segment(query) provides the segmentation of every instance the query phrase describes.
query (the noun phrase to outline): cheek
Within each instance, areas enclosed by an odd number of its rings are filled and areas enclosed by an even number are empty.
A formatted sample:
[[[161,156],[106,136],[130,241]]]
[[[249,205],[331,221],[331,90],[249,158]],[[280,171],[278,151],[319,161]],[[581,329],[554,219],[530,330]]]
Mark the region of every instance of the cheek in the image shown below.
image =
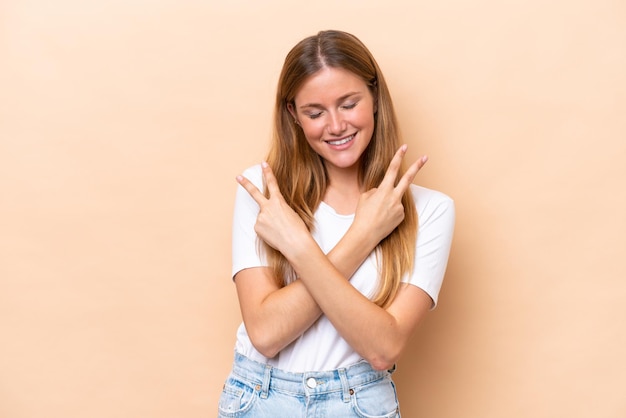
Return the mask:
[[[357,119],[355,117],[354,124],[358,126],[362,129],[373,130],[374,124],[375,124],[374,120],[374,116],[373,113],[366,112],[362,112],[364,113],[359,114]]]
[[[375,114],[374,108],[372,103],[363,104],[363,106],[358,108],[358,110],[352,114],[352,118],[351,119],[354,124],[360,125],[364,127],[374,124]]]
[[[324,129],[323,125],[310,122],[306,123],[302,123],[301,127],[303,131],[304,135],[308,141],[317,141],[322,137]]]

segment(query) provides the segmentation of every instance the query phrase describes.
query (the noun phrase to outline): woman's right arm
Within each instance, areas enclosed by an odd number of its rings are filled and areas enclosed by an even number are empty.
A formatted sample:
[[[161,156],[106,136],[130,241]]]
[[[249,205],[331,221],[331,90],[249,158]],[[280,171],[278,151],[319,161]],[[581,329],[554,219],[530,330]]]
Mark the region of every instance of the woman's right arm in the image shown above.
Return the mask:
[[[235,281],[243,320],[252,343],[258,351],[266,357],[271,358],[307,330],[320,316],[322,312],[301,281],[297,279],[284,287],[278,287],[273,276],[273,271],[268,267],[257,267],[242,270],[236,274]],[[340,242],[327,254],[327,258],[342,274],[348,280],[368,256],[378,243],[373,234],[368,235],[355,229],[347,232]]]
[[[322,312],[303,284],[299,279],[283,287],[279,287],[274,280],[272,269],[266,267],[256,267],[241,270],[236,274],[235,279],[243,320],[252,343],[259,352],[270,359],[274,356],[308,329],[320,316]],[[398,204],[390,198],[389,190],[373,189],[363,194],[359,202],[354,222],[342,239],[326,256],[347,281],[379,243],[384,238],[402,221],[404,213],[397,210]],[[288,231],[295,227],[303,228],[303,223],[290,208],[280,207],[281,203],[287,205],[283,202],[278,202],[278,207],[266,208],[265,218],[272,217],[274,228]],[[396,178],[403,157],[406,151],[404,146],[392,160],[387,175]],[[427,160],[423,158],[410,167],[401,180],[410,183]],[[240,183],[250,194],[262,194],[247,178],[239,178]]]

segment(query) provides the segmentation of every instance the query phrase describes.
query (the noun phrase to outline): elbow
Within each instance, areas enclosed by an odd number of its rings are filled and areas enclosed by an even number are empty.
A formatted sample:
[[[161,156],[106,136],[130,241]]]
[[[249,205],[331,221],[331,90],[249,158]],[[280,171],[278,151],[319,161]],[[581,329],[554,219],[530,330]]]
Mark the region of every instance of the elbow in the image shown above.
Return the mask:
[[[373,355],[366,359],[374,370],[382,371],[383,370],[389,370],[393,368],[397,361],[400,355],[400,351],[395,350],[384,353],[378,353]]]
[[[384,370],[391,370],[397,362],[403,351],[405,343],[395,341],[395,343],[382,346],[367,356],[363,357],[369,362],[373,369],[381,371]]]
[[[276,342],[275,339],[271,338],[269,333],[259,330],[251,331],[253,330],[248,330],[248,335],[252,344],[257,351],[265,357],[269,359],[273,358],[279,353],[281,349]]]
[[[392,361],[388,359],[380,358],[374,358],[368,361],[373,369],[378,371],[389,370],[393,368],[395,364],[395,361]]]
[[[266,347],[257,345],[253,343],[253,345],[258,352],[268,359],[274,358],[278,353],[279,351],[275,350],[270,347]]]

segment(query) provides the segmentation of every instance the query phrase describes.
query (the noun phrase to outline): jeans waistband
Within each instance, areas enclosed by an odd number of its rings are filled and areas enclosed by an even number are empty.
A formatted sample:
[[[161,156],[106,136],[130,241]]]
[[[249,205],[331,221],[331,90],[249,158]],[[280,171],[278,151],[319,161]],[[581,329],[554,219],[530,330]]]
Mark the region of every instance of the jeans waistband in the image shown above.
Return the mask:
[[[364,361],[342,368],[326,371],[318,371],[297,373],[285,371],[250,359],[235,351],[235,359],[232,372],[235,375],[256,385],[261,392],[261,397],[267,397],[270,388],[290,393],[296,395],[309,396],[319,394],[342,391],[345,400],[349,400],[351,389],[376,381],[390,375],[394,369],[381,371],[373,369],[370,364]]]

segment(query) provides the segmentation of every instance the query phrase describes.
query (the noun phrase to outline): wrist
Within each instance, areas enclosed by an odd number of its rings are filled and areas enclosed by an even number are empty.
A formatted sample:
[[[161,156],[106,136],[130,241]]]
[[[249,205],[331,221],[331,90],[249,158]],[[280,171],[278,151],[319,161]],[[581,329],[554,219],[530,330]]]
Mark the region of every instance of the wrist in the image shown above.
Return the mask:
[[[286,247],[282,252],[285,257],[294,267],[298,264],[300,260],[306,259],[316,249],[320,251],[319,247],[309,232],[307,230],[306,233],[299,233],[291,235]]]
[[[376,233],[378,231],[372,231],[368,225],[362,225],[355,222],[349,228],[344,237],[348,242],[352,243],[353,251],[363,253],[360,255],[368,255],[378,244],[381,241]]]

